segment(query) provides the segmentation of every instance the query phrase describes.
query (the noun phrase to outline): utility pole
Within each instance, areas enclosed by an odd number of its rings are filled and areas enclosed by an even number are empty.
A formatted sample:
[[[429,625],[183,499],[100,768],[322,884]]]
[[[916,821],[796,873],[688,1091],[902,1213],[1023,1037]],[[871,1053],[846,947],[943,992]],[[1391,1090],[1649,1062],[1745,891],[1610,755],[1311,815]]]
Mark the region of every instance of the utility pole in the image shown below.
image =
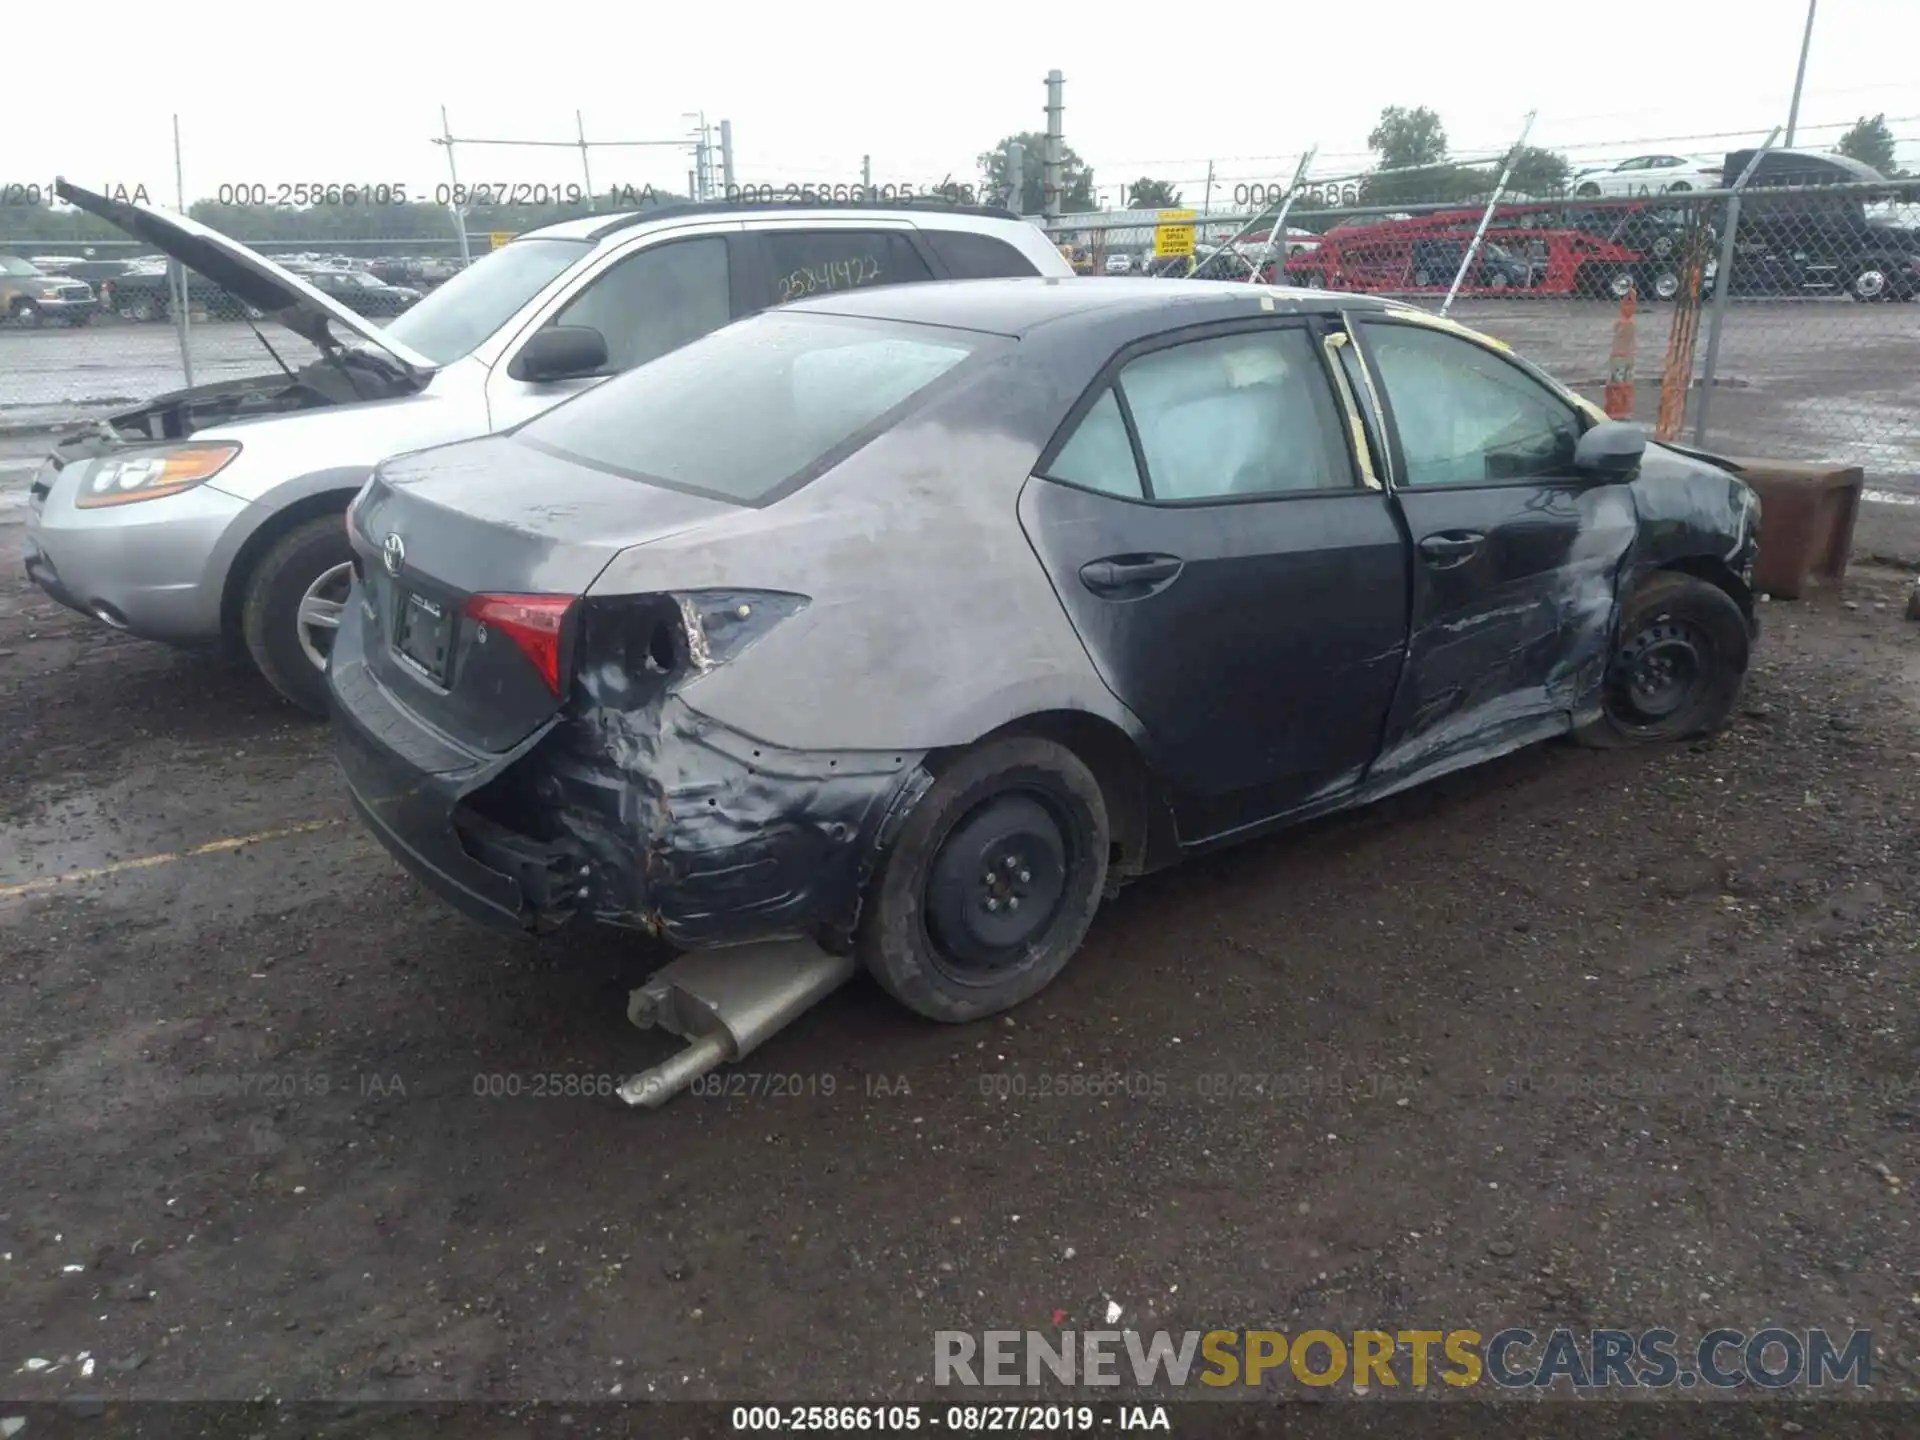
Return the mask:
[[[589,158],[588,143],[584,134],[584,124],[581,111],[576,109],[576,126],[588,206],[590,211],[593,207],[593,188]]]
[[[722,119],[719,126],[723,191],[723,198],[731,198],[736,193],[731,124],[730,120]]]
[[[711,199],[712,183],[711,133],[703,112],[684,112],[682,117],[696,122],[693,134],[694,168],[690,185],[690,197],[698,202]]]
[[[454,150],[455,141],[451,131],[445,105],[441,106],[443,133],[435,142],[445,146],[448,162],[451,188],[449,209],[455,221],[463,269],[472,262],[466,227],[466,209],[460,202],[460,192]]]
[[[1784,148],[1793,148],[1798,114],[1814,25],[1817,0],[1809,0],[1806,23],[1785,131]]]
[[[1007,178],[1008,192],[1007,207],[1016,215],[1024,215],[1025,146],[1017,141],[1009,145],[1007,155]]]
[[[182,359],[183,374],[186,386],[191,387],[194,383],[190,334],[190,272],[176,259],[169,266],[178,290],[179,302],[175,308],[177,337]],[[172,117],[176,179],[176,202],[180,213],[184,216],[187,210],[184,194],[183,166],[178,113]]]
[[[1043,216],[1048,221],[1058,221],[1063,209],[1063,104],[1062,95],[1064,78],[1060,69],[1049,70],[1046,78],[1047,92],[1045,147],[1043,162]]]
[[[871,155],[862,155],[862,183],[863,193],[871,193],[872,184]]]
[[[1202,209],[1202,215],[1210,215],[1210,207],[1211,191],[1213,187],[1215,171],[1213,161],[1209,160]]]

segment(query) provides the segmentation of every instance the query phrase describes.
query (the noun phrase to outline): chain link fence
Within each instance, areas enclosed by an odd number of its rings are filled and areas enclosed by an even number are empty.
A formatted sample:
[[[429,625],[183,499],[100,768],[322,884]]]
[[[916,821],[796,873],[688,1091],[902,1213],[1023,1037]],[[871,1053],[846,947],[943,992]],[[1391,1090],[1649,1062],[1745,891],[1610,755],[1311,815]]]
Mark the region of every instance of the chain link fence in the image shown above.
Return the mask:
[[[0,241],[0,429],[50,425],[106,413],[182,387],[272,372],[278,359],[294,369],[318,357],[310,345],[216,283],[136,241],[89,236],[81,241]],[[254,241],[255,248],[378,325],[401,313],[465,265],[457,237]],[[470,237],[470,251],[484,254],[491,240],[486,234]]]
[[[1155,255],[1158,211],[1067,216],[1046,226],[1081,271],[1099,274],[1174,274],[1301,285],[1406,298],[1505,340],[1581,391],[1669,437],[1741,454],[1860,463],[1875,481],[1920,482],[1920,193],[1920,179],[1818,185],[1782,184],[1763,174],[1736,196],[1730,186],[1619,194],[1525,194],[1508,184],[1462,197],[1453,171],[1454,194],[1428,198],[1418,171],[1238,187],[1239,211],[1196,218],[1191,256]],[[108,412],[176,388],[274,371],[277,358],[295,368],[315,357],[304,341],[260,318],[233,295],[106,228],[68,240],[10,238],[0,209],[0,427],[56,423]],[[284,206],[254,217],[238,204],[222,212],[217,229],[284,236],[249,242],[379,325],[460,270],[463,248],[443,209],[390,237],[302,239]],[[469,233],[465,251],[484,256],[497,237]]]
[[[1381,186],[1369,178],[1247,188],[1260,208],[1167,221],[1148,211],[1063,216],[1046,227],[1081,273],[1258,281],[1395,297],[1433,309],[1505,341],[1575,388],[1660,436],[1737,454],[1860,464],[1874,481],[1920,482],[1920,227],[1920,179],[1825,184],[1763,183],[1634,194],[1485,195],[1451,200],[1421,200],[1416,176],[1397,176],[1398,204],[1360,204]],[[1191,254],[1155,254],[1187,245],[1191,226]]]

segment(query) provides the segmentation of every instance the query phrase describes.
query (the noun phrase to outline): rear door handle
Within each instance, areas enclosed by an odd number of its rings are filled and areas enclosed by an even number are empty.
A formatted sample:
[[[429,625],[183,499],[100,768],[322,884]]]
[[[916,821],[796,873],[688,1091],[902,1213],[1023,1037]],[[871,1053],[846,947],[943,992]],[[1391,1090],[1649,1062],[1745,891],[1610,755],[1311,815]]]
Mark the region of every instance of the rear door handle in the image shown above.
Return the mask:
[[[1423,558],[1437,565],[1446,566],[1460,563],[1477,552],[1486,539],[1484,532],[1450,531],[1428,536],[1419,542],[1419,550]]]
[[[1093,561],[1081,567],[1079,574],[1085,587],[1096,594],[1112,594],[1136,589],[1144,594],[1172,580],[1183,567],[1183,560],[1169,555],[1115,557]]]

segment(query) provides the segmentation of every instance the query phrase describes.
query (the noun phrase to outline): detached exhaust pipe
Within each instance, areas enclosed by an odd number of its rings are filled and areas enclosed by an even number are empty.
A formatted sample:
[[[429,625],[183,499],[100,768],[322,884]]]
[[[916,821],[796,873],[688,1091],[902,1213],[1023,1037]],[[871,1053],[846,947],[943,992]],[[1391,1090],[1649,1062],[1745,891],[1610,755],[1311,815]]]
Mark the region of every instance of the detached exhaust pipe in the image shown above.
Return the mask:
[[[624,1081],[617,1093],[628,1105],[655,1108],[725,1062],[738,1061],[853,976],[858,963],[852,955],[831,955],[809,940],[788,940],[715,948],[694,952],[675,960],[631,993],[627,1016],[639,1029],[659,1028],[686,1038],[688,1046],[663,1062]]]

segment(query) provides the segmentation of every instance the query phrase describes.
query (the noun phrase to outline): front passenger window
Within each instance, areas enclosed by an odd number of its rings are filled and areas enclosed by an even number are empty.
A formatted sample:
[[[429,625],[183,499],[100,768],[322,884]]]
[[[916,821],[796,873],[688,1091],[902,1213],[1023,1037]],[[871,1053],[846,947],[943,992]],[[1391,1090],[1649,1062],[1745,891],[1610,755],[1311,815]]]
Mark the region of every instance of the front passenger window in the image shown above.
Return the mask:
[[[1573,408],[1519,368],[1472,341],[1415,324],[1364,323],[1362,329],[1399,438],[1405,472],[1400,482],[1410,486],[1472,485],[1570,473],[1581,428]]]
[[[606,340],[611,372],[623,371],[639,366],[727,324],[731,318],[727,244],[722,237],[701,237],[650,246],[615,263],[596,277],[549,322],[556,326],[584,326],[598,330]]]

